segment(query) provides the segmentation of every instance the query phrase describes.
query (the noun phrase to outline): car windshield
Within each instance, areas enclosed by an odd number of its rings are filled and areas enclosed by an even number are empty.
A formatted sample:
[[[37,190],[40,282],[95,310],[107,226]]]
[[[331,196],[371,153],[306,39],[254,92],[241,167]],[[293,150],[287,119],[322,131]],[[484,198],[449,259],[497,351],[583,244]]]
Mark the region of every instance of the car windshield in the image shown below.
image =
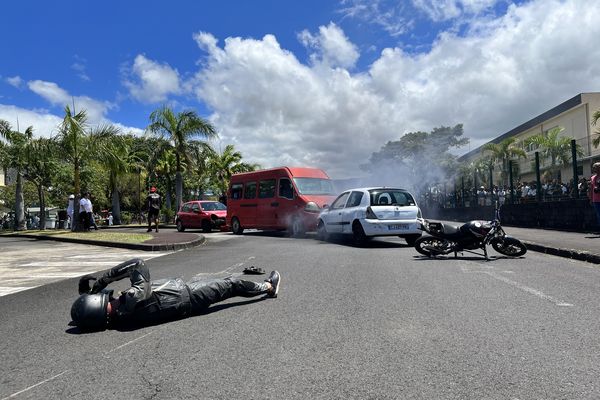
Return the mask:
[[[333,185],[330,179],[314,178],[294,178],[295,184],[300,194],[309,195],[335,195]]]
[[[204,202],[206,203],[201,203],[202,209],[205,211],[213,211],[226,210],[226,206],[223,204],[219,202]]]
[[[370,206],[378,206],[393,205],[402,206],[415,205],[415,202],[411,194],[403,190],[395,189],[375,189],[369,191],[370,195]]]

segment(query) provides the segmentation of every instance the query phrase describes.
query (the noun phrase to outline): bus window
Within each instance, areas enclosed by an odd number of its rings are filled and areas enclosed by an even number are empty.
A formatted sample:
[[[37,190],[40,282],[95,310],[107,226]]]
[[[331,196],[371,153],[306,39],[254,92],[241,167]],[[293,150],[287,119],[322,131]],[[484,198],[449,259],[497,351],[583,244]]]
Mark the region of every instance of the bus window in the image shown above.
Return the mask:
[[[290,180],[286,178],[280,178],[279,183],[279,197],[285,198],[288,199],[293,199],[293,190],[292,185]]]
[[[249,182],[251,183],[246,183],[246,185],[244,193],[244,199],[254,199],[256,196],[256,189],[257,185],[256,182]]]
[[[269,179],[267,180],[261,180],[259,183],[259,198],[271,198],[275,196],[276,179]]]
[[[231,185],[231,199],[235,200],[240,199],[242,198],[243,184],[239,183],[237,183]]]

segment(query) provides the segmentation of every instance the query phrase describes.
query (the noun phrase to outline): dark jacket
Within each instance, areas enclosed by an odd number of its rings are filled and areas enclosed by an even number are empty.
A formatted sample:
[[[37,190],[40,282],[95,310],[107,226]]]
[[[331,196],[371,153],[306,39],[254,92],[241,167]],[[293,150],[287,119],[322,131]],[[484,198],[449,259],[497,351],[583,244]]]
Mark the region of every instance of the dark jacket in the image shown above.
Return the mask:
[[[105,273],[99,280],[104,287],[111,283],[129,277],[132,286],[119,296],[120,305],[116,311],[116,317],[113,323],[138,323],[145,324],[185,317],[191,315],[191,306],[189,289],[182,279],[175,278],[150,281],[149,270],[142,259],[132,259],[116,266]]]
[[[151,212],[157,212],[160,210],[161,206],[161,197],[158,193],[154,192],[156,193],[151,193],[147,195],[146,202],[146,206],[148,211]]]

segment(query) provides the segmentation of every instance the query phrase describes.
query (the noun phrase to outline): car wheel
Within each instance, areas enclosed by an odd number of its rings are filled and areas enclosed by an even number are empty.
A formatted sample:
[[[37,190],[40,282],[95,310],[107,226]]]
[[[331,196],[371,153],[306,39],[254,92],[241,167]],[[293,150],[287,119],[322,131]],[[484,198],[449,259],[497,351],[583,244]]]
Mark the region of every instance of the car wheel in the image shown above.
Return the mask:
[[[304,237],[305,233],[305,229],[304,226],[299,218],[294,218],[291,223],[288,229],[289,234],[291,237],[298,238]]]
[[[326,241],[329,239],[329,235],[327,231],[326,230],[324,222],[321,220],[319,220],[317,228],[317,238],[320,240]]]
[[[412,235],[401,236],[399,237],[403,237],[409,246],[413,247],[414,246],[416,242],[421,236],[420,234],[416,234]]]
[[[202,223],[202,231],[205,233],[210,233],[212,230],[212,226],[210,221],[206,220],[205,219]]]
[[[184,227],[182,222],[181,220],[177,220],[176,224],[177,230],[178,232],[182,232],[185,231],[185,227]]]
[[[354,243],[360,246],[365,244],[368,240],[368,237],[367,237],[361,224],[359,221],[354,221],[353,225],[352,226],[352,231]]]
[[[237,235],[238,235],[242,234],[244,229],[242,227],[238,218],[234,217],[231,222],[232,230],[233,233]]]

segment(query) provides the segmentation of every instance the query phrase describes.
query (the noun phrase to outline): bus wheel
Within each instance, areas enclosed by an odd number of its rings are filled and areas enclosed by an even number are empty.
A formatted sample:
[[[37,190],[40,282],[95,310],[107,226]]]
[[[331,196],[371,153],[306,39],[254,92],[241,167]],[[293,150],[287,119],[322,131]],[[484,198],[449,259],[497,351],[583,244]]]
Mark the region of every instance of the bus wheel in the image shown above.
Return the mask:
[[[237,235],[238,235],[242,234],[244,229],[242,227],[238,218],[236,217],[234,217],[231,222],[232,230],[233,233]]]
[[[294,218],[291,223],[288,229],[290,236],[297,238],[303,237],[305,234],[305,230],[304,226],[302,222],[299,218]]]

